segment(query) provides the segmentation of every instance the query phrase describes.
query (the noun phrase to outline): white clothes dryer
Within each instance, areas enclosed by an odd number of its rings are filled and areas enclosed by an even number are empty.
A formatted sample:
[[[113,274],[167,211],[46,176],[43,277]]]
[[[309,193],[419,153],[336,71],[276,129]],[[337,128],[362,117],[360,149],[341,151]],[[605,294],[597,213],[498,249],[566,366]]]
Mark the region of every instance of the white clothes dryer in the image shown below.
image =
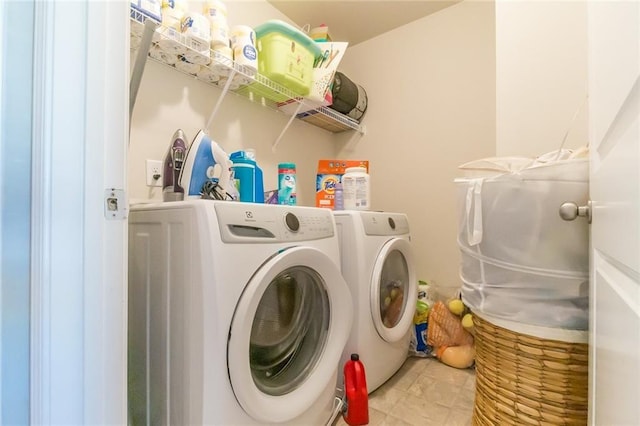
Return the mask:
[[[128,393],[130,424],[217,425],[301,424],[320,425],[329,422],[336,403],[337,370],[352,321],[351,296],[339,269],[338,241],[332,213],[325,209],[205,200],[189,200],[131,207],[129,220],[129,268]]]
[[[350,335],[344,350],[341,365],[354,353],[358,353],[364,365],[368,392],[373,392],[398,371],[408,356],[412,325],[417,296],[417,283],[407,215],[400,213],[357,211],[333,211],[340,242],[342,274],[351,290],[354,306],[354,319]]]

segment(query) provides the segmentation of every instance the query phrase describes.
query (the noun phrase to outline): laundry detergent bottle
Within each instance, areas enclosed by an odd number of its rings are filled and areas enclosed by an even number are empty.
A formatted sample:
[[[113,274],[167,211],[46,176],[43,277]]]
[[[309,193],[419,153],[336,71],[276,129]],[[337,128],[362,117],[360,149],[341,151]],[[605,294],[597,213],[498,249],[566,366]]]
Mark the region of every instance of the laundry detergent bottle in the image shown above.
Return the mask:
[[[234,174],[236,185],[238,189],[240,201],[247,202],[264,203],[264,195],[263,174],[261,169],[257,164],[255,159],[250,158],[246,151],[236,151],[229,156],[232,163],[231,168]]]
[[[359,359],[359,354],[351,354],[350,360],[345,363],[344,370],[344,380],[345,394],[347,406],[343,417],[346,423],[353,426],[365,425],[369,423],[368,402],[368,395],[364,365]]]

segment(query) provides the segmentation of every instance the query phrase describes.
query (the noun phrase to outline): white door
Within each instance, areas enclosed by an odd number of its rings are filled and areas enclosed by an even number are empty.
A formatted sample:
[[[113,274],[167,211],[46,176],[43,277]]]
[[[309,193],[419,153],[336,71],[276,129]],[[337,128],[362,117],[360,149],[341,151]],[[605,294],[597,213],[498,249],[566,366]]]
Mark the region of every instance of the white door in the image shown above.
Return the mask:
[[[640,2],[595,2],[589,2],[589,92],[591,160],[590,195],[592,202],[590,320],[590,390],[589,423],[593,425],[625,426],[640,424],[640,332],[640,147]]]
[[[348,288],[336,264],[323,252],[311,247],[294,247],[279,253],[261,266],[244,289],[233,316],[228,347],[228,368],[233,391],[242,408],[252,417],[262,423],[278,423],[293,420],[312,407],[329,388],[334,389],[339,362],[352,322],[352,302]]]

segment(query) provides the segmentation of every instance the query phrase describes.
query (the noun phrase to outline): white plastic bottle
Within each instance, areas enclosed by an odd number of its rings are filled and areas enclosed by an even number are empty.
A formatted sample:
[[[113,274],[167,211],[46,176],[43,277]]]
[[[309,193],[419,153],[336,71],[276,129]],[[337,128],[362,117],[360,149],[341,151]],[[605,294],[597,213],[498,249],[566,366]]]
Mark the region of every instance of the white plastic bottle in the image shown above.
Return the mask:
[[[334,210],[338,211],[340,210],[344,210],[344,200],[342,183],[340,182],[336,182],[334,189]]]
[[[364,167],[352,167],[346,169],[345,173],[342,178],[344,205],[344,210],[369,210],[370,206],[370,183],[369,176]]]

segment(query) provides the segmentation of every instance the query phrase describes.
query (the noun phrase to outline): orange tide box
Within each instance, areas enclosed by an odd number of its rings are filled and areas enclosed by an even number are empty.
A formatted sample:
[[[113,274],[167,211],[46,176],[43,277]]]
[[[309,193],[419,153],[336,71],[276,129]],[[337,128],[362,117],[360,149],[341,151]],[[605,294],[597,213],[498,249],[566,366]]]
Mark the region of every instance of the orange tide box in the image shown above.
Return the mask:
[[[369,160],[337,160],[319,160],[316,182],[316,207],[334,208],[334,196],[335,184],[339,183],[347,168],[352,167],[364,167],[369,172]]]

